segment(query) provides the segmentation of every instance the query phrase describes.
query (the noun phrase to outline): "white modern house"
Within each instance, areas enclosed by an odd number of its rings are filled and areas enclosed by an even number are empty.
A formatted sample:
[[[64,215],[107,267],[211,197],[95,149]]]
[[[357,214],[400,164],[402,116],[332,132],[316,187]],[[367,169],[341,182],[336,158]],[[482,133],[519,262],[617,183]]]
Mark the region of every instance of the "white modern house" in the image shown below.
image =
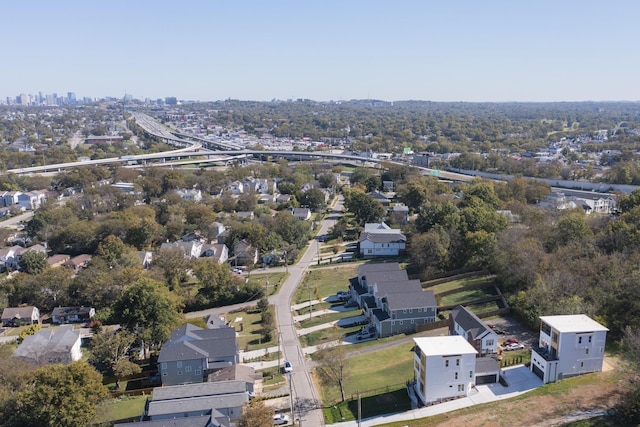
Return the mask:
[[[538,347],[532,349],[532,353],[530,369],[546,383],[554,382],[561,379],[581,374],[602,371],[606,336],[608,329],[588,316],[582,315],[567,315],[545,316],[540,317],[541,323]]]
[[[397,256],[406,249],[406,237],[399,229],[393,229],[383,222],[379,223],[371,223],[365,224],[364,230],[361,234],[359,240],[359,252],[362,257],[393,256]]]
[[[426,405],[440,402],[449,399],[467,396],[475,383],[477,350],[462,336],[438,336],[436,337],[426,337],[414,338],[415,346],[414,366],[415,384],[415,391],[418,398]]]

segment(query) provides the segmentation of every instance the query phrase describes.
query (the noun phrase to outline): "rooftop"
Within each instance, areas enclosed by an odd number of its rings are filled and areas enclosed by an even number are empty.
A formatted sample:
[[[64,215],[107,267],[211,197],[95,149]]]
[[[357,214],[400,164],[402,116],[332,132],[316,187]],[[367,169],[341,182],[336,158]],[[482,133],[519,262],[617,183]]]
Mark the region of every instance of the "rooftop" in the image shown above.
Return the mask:
[[[438,336],[436,337],[424,337],[414,338],[415,343],[419,348],[421,352],[428,356],[443,356],[469,354],[477,354],[476,350],[467,340],[460,336]]]
[[[605,331],[609,331],[609,329],[587,316],[583,314],[577,315],[567,315],[545,316],[540,317],[541,321],[547,324],[561,333],[578,332]]]

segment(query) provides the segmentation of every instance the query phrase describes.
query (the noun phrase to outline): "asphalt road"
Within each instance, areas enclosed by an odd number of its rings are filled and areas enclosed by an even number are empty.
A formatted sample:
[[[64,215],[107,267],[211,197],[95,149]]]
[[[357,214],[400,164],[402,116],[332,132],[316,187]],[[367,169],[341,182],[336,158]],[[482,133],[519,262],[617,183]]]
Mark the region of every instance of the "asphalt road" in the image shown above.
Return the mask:
[[[316,241],[312,240],[297,264],[289,267],[289,277],[283,284],[279,293],[270,297],[270,302],[275,305],[279,332],[279,340],[284,360],[288,360],[292,365],[293,371],[290,375],[292,386],[294,405],[293,419],[300,419],[300,425],[313,426],[323,426],[324,422],[320,402],[311,377],[311,364],[306,361],[298,337],[291,309],[291,303],[292,297],[303,278],[310,264],[312,264],[318,250]],[[339,218],[343,208],[343,199],[340,195],[331,212],[326,219],[321,222],[318,235],[326,234]]]

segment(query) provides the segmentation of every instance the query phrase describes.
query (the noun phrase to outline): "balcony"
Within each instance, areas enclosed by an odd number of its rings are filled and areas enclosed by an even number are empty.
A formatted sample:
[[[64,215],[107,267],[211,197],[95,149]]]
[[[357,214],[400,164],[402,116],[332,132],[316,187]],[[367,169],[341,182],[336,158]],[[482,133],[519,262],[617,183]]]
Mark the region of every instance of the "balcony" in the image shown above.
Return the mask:
[[[555,351],[551,352],[548,347],[532,347],[532,350],[548,362],[553,361],[559,360]],[[551,350],[553,350],[552,347]]]

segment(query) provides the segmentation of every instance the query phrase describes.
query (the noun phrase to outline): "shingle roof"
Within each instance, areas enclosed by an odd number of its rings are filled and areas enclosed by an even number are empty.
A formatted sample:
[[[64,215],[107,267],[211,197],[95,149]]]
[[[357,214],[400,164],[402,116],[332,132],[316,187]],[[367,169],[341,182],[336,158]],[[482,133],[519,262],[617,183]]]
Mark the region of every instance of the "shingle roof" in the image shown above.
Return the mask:
[[[160,362],[184,360],[190,360],[206,358],[210,360],[230,358],[235,356],[237,348],[236,344],[235,329],[232,327],[220,327],[212,329],[203,329],[191,324],[185,324],[173,332],[170,340],[162,346],[158,360]]]
[[[374,287],[376,295],[380,297],[386,294],[400,293],[415,292],[421,292],[422,288],[421,283],[419,279],[412,280],[408,280],[394,281],[375,283]]]
[[[476,339],[486,332],[490,331],[490,328],[479,318],[472,312],[463,306],[460,305],[451,310],[450,314],[455,322],[468,333],[471,333],[472,339]]]
[[[204,415],[202,416],[194,416],[170,419],[165,419],[141,422],[121,423],[114,424],[114,427],[203,427],[216,426],[216,424],[210,424],[211,415]],[[227,426],[230,424],[220,424],[220,425]]]
[[[182,399],[192,397],[214,396],[218,395],[238,393],[246,392],[246,385],[244,381],[228,380],[230,381],[224,381],[210,382],[160,387],[154,389],[152,401],[158,401],[176,399]]]
[[[387,303],[390,310],[415,309],[413,308],[437,307],[437,303],[433,291],[417,291],[419,292],[397,293],[386,295]]]
[[[366,275],[367,286],[371,286],[375,283],[396,282],[404,281],[408,281],[408,276],[406,270],[399,270],[395,271],[386,271],[374,272]]]
[[[374,315],[380,323],[381,322],[385,320],[390,319],[390,315],[385,311],[381,309],[376,309],[372,310],[373,317]]]
[[[399,263],[397,262],[391,262],[389,263],[368,263],[358,266],[358,276],[360,277],[369,273],[387,271],[395,271],[400,270]]]
[[[374,243],[393,243],[406,242],[406,236],[402,234],[398,229],[396,233],[385,233],[367,232],[363,232],[360,234],[359,241],[362,242],[366,240],[370,241]]]
[[[2,319],[30,319],[33,313],[36,308],[33,306],[26,306],[24,307],[8,307],[3,310],[2,315]]]
[[[244,402],[248,401],[248,396],[246,392],[228,395],[221,395],[202,397],[198,397],[158,401],[151,401],[148,406],[148,415],[152,417],[155,416],[175,414],[180,414],[210,410],[214,408],[240,408]]]

